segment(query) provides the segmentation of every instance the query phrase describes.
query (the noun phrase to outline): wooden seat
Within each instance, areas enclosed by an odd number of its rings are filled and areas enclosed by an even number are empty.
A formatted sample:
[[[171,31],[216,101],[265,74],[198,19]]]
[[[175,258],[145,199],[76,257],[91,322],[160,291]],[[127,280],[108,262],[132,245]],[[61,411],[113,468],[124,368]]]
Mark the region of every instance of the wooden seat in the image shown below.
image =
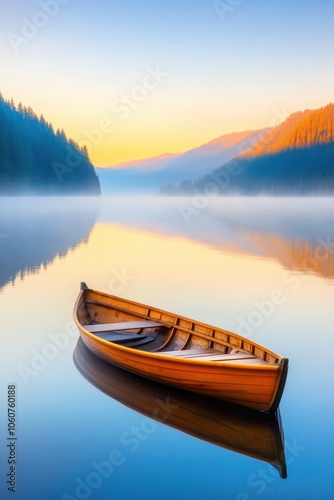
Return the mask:
[[[212,348],[205,348],[201,349],[189,349],[170,351],[159,351],[155,353],[165,355],[176,357],[189,357],[194,358],[205,355],[215,355],[220,353],[220,351]]]
[[[213,361],[236,362],[247,363],[262,364],[267,362],[260,359],[254,355],[249,353],[243,352],[239,352],[229,353],[225,354],[216,349],[210,348],[205,348],[201,349],[188,350],[168,351],[157,352],[157,354],[162,354],[167,356],[194,359]]]
[[[228,354],[226,355],[208,356],[204,356],[196,359],[206,360],[210,361],[217,362],[221,361],[227,363],[232,362],[236,363],[259,364],[267,364],[267,362],[256,357],[251,355],[247,357],[248,356],[241,357],[237,357],[229,356]]]
[[[148,320],[142,320],[140,321],[135,321],[114,323],[102,324],[86,325],[82,326],[90,333],[107,332],[119,331],[137,329],[143,329],[147,328],[160,327],[165,326],[161,323]]]
[[[258,359],[257,357],[251,354],[245,353],[239,353],[235,354],[227,353],[229,354],[219,353],[221,354],[216,354],[209,356],[207,354],[203,354],[203,356],[201,356],[201,359],[205,358],[209,358],[213,360],[226,361],[232,361],[248,359]]]

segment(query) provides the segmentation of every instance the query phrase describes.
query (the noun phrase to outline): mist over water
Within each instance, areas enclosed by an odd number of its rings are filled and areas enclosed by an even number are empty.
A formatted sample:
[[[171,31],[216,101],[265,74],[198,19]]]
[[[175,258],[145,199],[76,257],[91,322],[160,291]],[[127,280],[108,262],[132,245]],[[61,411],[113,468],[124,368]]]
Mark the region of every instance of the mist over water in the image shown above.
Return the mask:
[[[281,260],[283,242],[287,253],[289,248],[292,254],[297,248],[304,247],[305,257],[320,245],[327,248],[329,263],[327,267],[327,278],[333,277],[334,219],[334,198],[325,198],[215,197],[217,198],[136,196],[137,197],[104,197],[100,198],[84,197],[27,197],[1,198],[0,203],[1,216],[0,221],[0,286],[14,279],[17,274],[34,271],[42,265],[47,265],[57,256],[64,257],[68,251],[81,243],[86,242],[95,224],[120,224],[166,236],[180,236],[209,245],[223,251],[233,248],[251,255],[266,256]]]
[[[321,245],[327,266],[318,263],[328,278],[333,277],[334,221],[334,199],[329,197],[298,198],[284,197],[217,197],[213,198],[185,197],[139,197],[102,198],[99,221],[119,223],[132,227],[151,231],[168,236],[181,236],[227,251],[232,248],[244,253],[281,260],[290,254],[291,266],[296,258],[300,261],[295,263],[296,267],[306,270],[312,268],[307,260]],[[284,265],[289,265],[286,261]]]
[[[0,287],[9,281],[14,280],[15,276],[35,271],[42,265],[46,266],[57,256],[64,257],[68,251],[87,239],[93,227],[99,211],[99,199],[77,197],[73,198],[53,197],[14,197],[14,198],[0,198]]]
[[[114,216],[116,221],[144,226],[149,224],[174,228],[175,234],[189,232],[204,222],[216,229],[234,231],[247,229],[249,230],[284,234],[291,238],[300,237],[306,239],[313,238],[322,234],[334,234],[334,197],[315,197],[311,198],[297,197],[203,197],[199,196],[189,197],[173,197],[135,196],[133,197],[105,197],[101,199],[101,209],[100,220],[107,220],[111,212]]]

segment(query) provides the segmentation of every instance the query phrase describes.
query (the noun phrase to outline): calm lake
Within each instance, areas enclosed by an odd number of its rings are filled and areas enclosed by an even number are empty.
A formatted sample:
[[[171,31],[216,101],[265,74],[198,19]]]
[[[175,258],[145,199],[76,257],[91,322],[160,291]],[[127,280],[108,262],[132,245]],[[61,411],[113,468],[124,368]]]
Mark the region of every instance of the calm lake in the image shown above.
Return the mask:
[[[0,498],[22,500],[116,499],[214,499],[240,500],[255,499],[334,499],[334,366],[334,198],[179,198],[175,199],[131,197],[95,200],[75,198],[62,199],[4,198],[0,200],[0,303],[1,327],[0,444]],[[278,416],[274,418],[179,392],[130,375],[94,357],[81,344],[72,319],[72,309],[82,280],[96,289],[171,311],[239,333],[290,359],[289,373]]]

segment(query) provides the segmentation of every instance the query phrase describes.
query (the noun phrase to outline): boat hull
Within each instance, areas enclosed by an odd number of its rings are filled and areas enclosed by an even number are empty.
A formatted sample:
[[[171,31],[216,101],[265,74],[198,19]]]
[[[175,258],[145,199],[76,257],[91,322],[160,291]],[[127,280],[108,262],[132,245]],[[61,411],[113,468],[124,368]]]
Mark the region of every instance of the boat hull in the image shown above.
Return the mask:
[[[106,362],[93,354],[79,338],[73,354],[74,363],[81,374],[92,384],[107,395],[124,405],[154,420],[188,434],[196,438],[247,456],[270,463],[279,473],[282,478],[287,478],[287,473],[284,449],[284,433],[279,410],[272,414],[263,413],[210,398],[172,388],[138,376]]]
[[[108,307],[112,308],[113,296],[108,296],[88,289],[80,292],[74,311],[74,318],[78,327],[82,340],[93,353],[111,363],[138,375],[154,380],[160,383],[207,396],[213,397],[261,411],[276,411],[283,391],[287,369],[287,360],[270,351],[266,356],[278,360],[274,362],[264,362],[260,364],[249,364],[241,362],[213,362],[208,359],[178,358],[170,356],[170,351],[163,350],[152,352],[119,345],[99,337],[88,331],[84,324],[88,321],[87,316],[93,318],[92,311],[101,311],[101,304],[105,303],[107,296]],[[122,300],[122,310],[131,309],[131,305],[145,306],[114,297],[115,302]],[[144,317],[139,313],[131,312],[130,318]],[[155,317],[151,307],[149,318]],[[242,338],[234,334],[230,334],[237,340]],[[190,322],[194,324],[193,320],[181,318]],[[104,322],[107,315],[104,311]],[[166,315],[173,314],[162,311]],[[203,342],[203,337],[198,339]],[[225,334],[226,330],[220,330]],[[247,345],[251,343],[247,339]]]

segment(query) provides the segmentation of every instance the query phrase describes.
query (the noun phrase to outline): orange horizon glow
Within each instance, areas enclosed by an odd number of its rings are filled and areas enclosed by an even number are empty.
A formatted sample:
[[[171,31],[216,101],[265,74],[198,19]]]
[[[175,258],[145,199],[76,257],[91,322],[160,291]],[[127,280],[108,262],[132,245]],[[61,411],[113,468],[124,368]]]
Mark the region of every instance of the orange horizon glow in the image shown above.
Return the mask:
[[[300,22],[300,2],[266,3],[262,10],[253,9],[244,2],[232,2],[224,16],[217,12],[216,2],[176,2],[167,7],[160,2],[138,4],[123,2],[104,2],[98,10],[94,2],[49,2],[62,14],[46,17],[46,26],[39,26],[37,2],[20,0],[19,5],[4,1],[0,25],[4,35],[1,50],[2,73],[0,91],[6,99],[31,107],[38,116],[42,115],[56,129],[63,129],[67,137],[88,148],[92,163],[100,168],[143,158],[149,158],[169,152],[182,153],[202,145],[224,134],[268,127],[294,112],[319,108],[333,101],[334,70],[331,64],[334,35],[332,24],[334,3],[326,0],[320,10],[311,5],[303,10],[304,22]],[[25,26],[35,19],[31,34]],[[301,46],[309,64],[300,57]],[[95,138],[87,138],[96,130],[100,131]],[[284,23],[284,37],[280,26]]]

